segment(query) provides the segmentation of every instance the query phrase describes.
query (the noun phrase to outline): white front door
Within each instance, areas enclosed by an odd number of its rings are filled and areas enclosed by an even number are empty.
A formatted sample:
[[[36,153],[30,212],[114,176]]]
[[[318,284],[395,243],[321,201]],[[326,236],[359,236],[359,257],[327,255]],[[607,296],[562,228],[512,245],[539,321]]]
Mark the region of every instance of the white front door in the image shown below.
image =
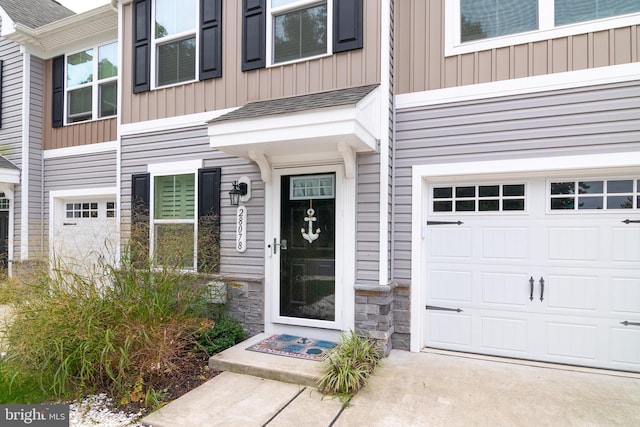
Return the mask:
[[[430,184],[428,190],[425,272],[426,311],[423,340],[428,347],[614,369],[640,371],[640,236],[639,181],[637,176],[591,177],[585,178],[539,179]]]

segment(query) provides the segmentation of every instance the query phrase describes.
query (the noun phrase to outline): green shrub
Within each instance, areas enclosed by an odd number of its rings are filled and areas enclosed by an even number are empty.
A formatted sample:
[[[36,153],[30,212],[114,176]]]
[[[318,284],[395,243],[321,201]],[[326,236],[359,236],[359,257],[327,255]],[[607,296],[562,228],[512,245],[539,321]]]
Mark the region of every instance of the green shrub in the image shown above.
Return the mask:
[[[43,391],[57,398],[74,397],[84,393],[104,390],[117,397],[130,395],[131,390],[153,374],[173,370],[181,357],[196,346],[196,333],[212,324],[206,317],[208,308],[205,288],[197,284],[193,276],[181,274],[177,270],[153,268],[150,264],[145,268],[134,268],[132,263],[125,260],[120,268],[107,267],[107,276],[90,280],[69,272],[58,272],[54,277],[44,276],[40,281],[26,285],[22,301],[15,304],[13,323],[7,330],[8,354],[5,362],[11,371],[6,375],[37,379]]]
[[[197,334],[197,338],[199,345],[209,356],[218,353],[239,343],[246,339],[247,336],[241,323],[234,319],[229,317],[222,317],[215,322],[213,327],[204,329]]]
[[[343,333],[337,346],[328,355],[324,362],[323,375],[318,383],[318,388],[322,393],[336,395],[344,401],[348,401],[352,395],[365,386],[372,372],[380,363],[382,355],[375,342],[366,337],[360,336],[352,332],[348,336]]]

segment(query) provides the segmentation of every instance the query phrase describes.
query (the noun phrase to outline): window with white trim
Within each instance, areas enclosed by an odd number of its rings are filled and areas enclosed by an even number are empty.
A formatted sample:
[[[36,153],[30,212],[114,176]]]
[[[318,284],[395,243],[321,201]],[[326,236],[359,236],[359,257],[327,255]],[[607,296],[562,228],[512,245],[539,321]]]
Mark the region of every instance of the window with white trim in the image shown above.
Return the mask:
[[[195,268],[196,204],[195,173],[155,176],[153,182],[154,207],[152,223],[153,231],[153,251],[155,260],[160,264],[169,265],[179,265],[185,268]]]
[[[152,62],[155,66],[155,86],[158,87],[196,80],[197,67],[199,7],[197,0],[156,0],[153,4],[153,29],[152,33],[153,43],[152,55],[154,59]]]
[[[270,36],[268,45],[271,49],[271,63],[276,64],[330,54],[331,27],[330,22],[327,18],[331,13],[332,2],[312,0],[269,0],[269,15],[268,31]]]
[[[118,42],[114,42],[94,47],[66,56],[66,82],[65,87],[66,97],[66,123],[74,123],[117,115]]]
[[[445,2],[447,23],[445,49],[447,55],[469,52],[589,32],[637,23],[640,16],[640,2],[636,0],[454,0]]]
[[[525,211],[525,184],[517,183],[512,184],[461,185],[452,186],[444,185],[434,185],[431,189],[432,204],[431,209],[432,213],[464,212],[502,212]]]
[[[549,205],[551,211],[578,211],[640,209],[640,179],[590,179],[588,180],[561,180],[549,182]]]

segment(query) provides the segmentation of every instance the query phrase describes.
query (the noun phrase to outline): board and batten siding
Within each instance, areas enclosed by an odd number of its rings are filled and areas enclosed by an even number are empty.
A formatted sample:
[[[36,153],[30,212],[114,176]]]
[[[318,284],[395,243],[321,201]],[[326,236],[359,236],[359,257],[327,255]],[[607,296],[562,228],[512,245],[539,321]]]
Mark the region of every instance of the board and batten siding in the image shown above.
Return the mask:
[[[396,93],[407,93],[556,73],[623,64],[640,61],[640,25],[636,25],[516,45],[445,57],[444,51],[445,2],[450,0],[402,0],[395,2],[395,29]]]
[[[131,212],[131,178],[133,174],[146,173],[148,164],[165,163],[202,159],[204,167],[221,167],[221,200],[220,230],[221,246],[220,273],[231,275],[249,275],[264,277],[264,259],[265,249],[264,218],[265,192],[259,169],[253,162],[225,154],[210,147],[207,128],[204,123],[202,126],[134,135],[122,136],[121,203],[122,242],[125,247],[130,234]],[[236,218],[237,208],[229,205],[228,192],[231,188],[231,183],[242,176],[248,176],[251,181],[251,199],[245,205],[247,209],[247,252],[239,253],[235,250],[236,233]]]
[[[52,128],[52,89],[51,85],[52,67],[52,60],[45,61],[43,83],[44,81],[44,112],[43,135],[43,147],[45,150],[50,149],[62,148],[113,141],[117,139],[117,121],[116,117],[107,118],[78,123],[71,124],[56,128]]]
[[[49,196],[50,191],[67,190],[79,190],[84,189],[117,187],[116,151],[105,151],[105,152],[45,159],[44,164],[45,183],[44,192],[45,207],[44,212],[44,232],[45,248],[48,248],[49,222],[50,215]],[[87,196],[92,194],[87,192]]]
[[[394,254],[395,280],[404,284],[410,284],[411,244],[411,182],[412,166],[417,165],[517,158],[529,158],[535,163],[536,157],[636,151],[640,145],[640,80],[629,82],[523,95],[418,107],[398,110],[396,117],[396,148],[395,167],[396,173]]]
[[[123,55],[122,74],[123,96],[121,117],[124,124],[218,110],[240,106],[252,101],[265,100],[380,83],[380,18],[381,0],[364,0],[363,23],[364,48],[285,65],[274,66],[245,72],[241,72],[242,36],[242,1],[224,2],[222,25],[223,32],[222,77],[161,88],[138,94],[132,94],[132,42],[132,5],[124,6],[123,27]]]

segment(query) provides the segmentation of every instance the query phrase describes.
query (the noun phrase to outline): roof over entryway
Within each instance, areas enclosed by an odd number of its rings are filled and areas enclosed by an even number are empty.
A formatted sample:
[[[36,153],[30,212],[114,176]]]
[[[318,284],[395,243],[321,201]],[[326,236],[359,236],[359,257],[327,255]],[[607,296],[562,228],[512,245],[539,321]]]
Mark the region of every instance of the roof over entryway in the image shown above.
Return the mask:
[[[6,158],[4,156],[0,156],[0,183],[18,184],[20,181],[20,169],[10,161]]]
[[[331,159],[339,159],[345,163],[345,176],[353,177],[355,173],[355,153],[377,151],[380,134],[379,112],[381,95],[377,85],[369,85],[299,96],[249,103],[233,111],[208,122],[209,128],[210,146],[227,153],[255,161],[260,167],[263,181],[270,182],[271,166],[279,164],[309,163]]]

